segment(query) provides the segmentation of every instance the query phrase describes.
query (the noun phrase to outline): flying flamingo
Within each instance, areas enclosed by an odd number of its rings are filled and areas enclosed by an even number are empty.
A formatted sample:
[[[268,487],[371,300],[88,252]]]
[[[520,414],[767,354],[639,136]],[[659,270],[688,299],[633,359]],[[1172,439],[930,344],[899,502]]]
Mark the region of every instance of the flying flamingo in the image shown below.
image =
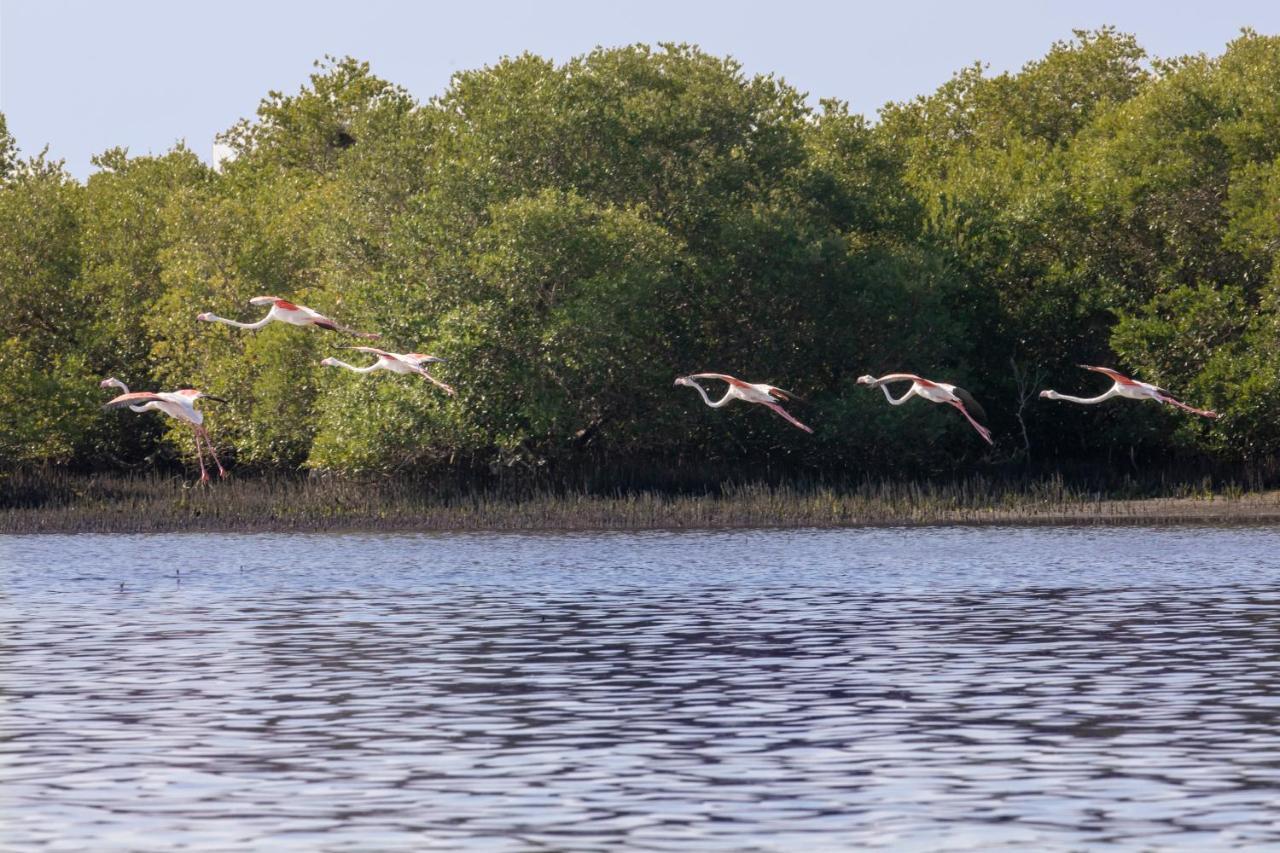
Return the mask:
[[[751,403],[762,404],[776,413],[795,426],[809,433],[814,432],[811,428],[798,421],[780,406],[780,402],[799,398],[792,393],[771,385],[760,383],[749,383],[728,375],[716,373],[697,373],[675,379],[675,385],[691,387],[698,391],[705,403],[712,408],[721,408],[736,399]],[[726,382],[728,386],[726,393],[720,400],[713,402],[700,384],[693,379],[718,379]]]
[[[987,420],[986,413],[969,392],[948,383],[937,383],[909,373],[894,373],[877,378],[869,375],[860,376],[856,383],[873,387],[880,387],[889,403],[896,406],[904,403],[913,395],[935,403],[943,403],[951,405],[961,412],[971,425],[988,444],[993,444],[990,430],[975,419],[975,415],[982,420]],[[899,398],[895,399],[887,388],[888,383],[901,382],[911,382],[911,387]]]
[[[100,382],[100,387],[119,387],[126,392],[104,404],[104,408],[128,406],[133,412],[159,411],[191,425],[193,429],[202,482],[210,480],[204,463],[201,438],[205,443],[221,477],[226,477],[227,473],[218,459],[208,432],[202,425],[204,417],[202,412],[194,408],[195,401],[204,398],[221,402],[227,401],[193,389],[183,389],[172,392],[129,392],[123,382],[113,377]]]
[[[389,352],[372,347],[359,346],[344,348],[377,355],[377,360],[367,367],[357,367],[332,357],[325,358],[320,363],[325,366],[333,366],[345,368],[354,372],[367,374],[380,369],[402,374],[418,374],[451,395],[456,393],[453,388],[430,375],[427,368],[422,365],[437,363],[445,363],[445,359],[429,355],[417,353],[402,354]]]
[[[1102,394],[1091,398],[1084,398],[1065,395],[1053,390],[1045,390],[1040,393],[1040,397],[1053,400],[1062,400],[1087,405],[1097,404],[1113,397],[1121,397],[1138,400],[1151,399],[1163,404],[1172,405],[1187,412],[1209,418],[1219,418],[1215,411],[1194,408],[1172,397],[1168,391],[1152,384],[1135,380],[1108,368],[1085,365],[1079,365],[1081,368],[1106,375],[1114,381],[1112,387]]]
[[[343,326],[311,309],[274,296],[259,296],[248,300],[251,305],[271,305],[270,309],[266,316],[254,323],[243,323],[218,316],[210,312],[202,313],[196,316],[199,321],[223,323],[237,328],[257,330],[264,327],[273,320],[299,326],[315,326],[330,330],[343,332],[360,338],[375,339],[381,336],[377,334],[361,332]]]

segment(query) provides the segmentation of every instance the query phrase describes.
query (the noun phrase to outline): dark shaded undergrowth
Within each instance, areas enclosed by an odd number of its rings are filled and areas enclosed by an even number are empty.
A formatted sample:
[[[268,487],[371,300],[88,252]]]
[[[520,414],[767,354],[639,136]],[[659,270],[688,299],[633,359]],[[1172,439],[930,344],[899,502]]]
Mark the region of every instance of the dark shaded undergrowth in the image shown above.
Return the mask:
[[[368,480],[322,477],[233,478],[201,486],[182,476],[101,474],[89,475],[44,470],[0,475],[0,533],[71,532],[134,533],[179,531],[478,530],[590,530],[960,524],[1144,524],[1280,522],[1280,495],[1202,479],[1197,484],[1123,480],[1105,490],[1070,485],[1057,476],[1021,479],[975,476],[943,482],[866,481],[843,485],[731,482],[697,491],[630,490],[596,491],[560,486],[464,486],[399,479]]]

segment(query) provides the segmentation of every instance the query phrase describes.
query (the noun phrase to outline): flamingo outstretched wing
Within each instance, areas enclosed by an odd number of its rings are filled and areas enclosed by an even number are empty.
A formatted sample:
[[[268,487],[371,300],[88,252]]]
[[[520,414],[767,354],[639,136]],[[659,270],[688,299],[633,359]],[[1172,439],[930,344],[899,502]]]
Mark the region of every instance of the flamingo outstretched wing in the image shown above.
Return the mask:
[[[347,346],[340,348],[344,349],[364,352],[374,354],[382,357],[397,358],[397,355],[374,347],[364,346]]]
[[[916,383],[922,387],[927,388],[935,387],[937,383],[915,374],[905,373],[891,373],[877,378],[876,383],[879,385],[895,382],[908,381]]]
[[[793,401],[803,403],[807,403],[806,399],[795,393],[785,389],[774,386],[768,386],[768,394],[775,399],[786,401]]]
[[[339,332],[366,339],[377,339],[382,336],[377,333],[362,332],[338,323],[326,317],[317,314],[309,320],[312,325],[329,330]]]
[[[103,409],[114,408],[148,402],[161,401],[165,400],[159,394],[151,392],[131,392],[117,396],[103,405]]]
[[[1100,373],[1107,376],[1116,382],[1126,385],[1132,385],[1137,384],[1135,380],[1112,369],[1104,367],[1094,366],[1081,364],[1079,367],[1094,372]]]
[[[447,363],[447,360],[433,355],[418,353],[409,353],[402,356],[405,360],[410,360],[419,365],[425,364],[442,363]]]
[[[985,423],[988,419],[986,412],[978,401],[968,392],[964,388],[954,387],[953,392],[961,401],[969,412],[978,420]]]
[[[692,378],[715,379],[723,381],[730,385],[742,388],[748,388],[751,384],[732,376],[718,373],[695,373],[690,375],[686,378]]]
[[[951,403],[966,419],[970,424],[989,445],[994,445],[990,430],[976,419],[974,414],[980,415],[984,421],[986,417],[985,412],[973,397],[963,389],[952,386],[952,392],[957,399]],[[970,407],[975,410],[971,414]]]

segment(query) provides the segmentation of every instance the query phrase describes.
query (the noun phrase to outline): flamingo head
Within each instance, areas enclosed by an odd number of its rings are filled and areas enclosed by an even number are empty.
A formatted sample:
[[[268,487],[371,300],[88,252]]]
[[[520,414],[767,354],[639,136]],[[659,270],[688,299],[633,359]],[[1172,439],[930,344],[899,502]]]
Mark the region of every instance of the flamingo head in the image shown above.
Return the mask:
[[[687,376],[677,377],[674,383],[674,386],[682,386],[691,387],[695,384],[691,378]]]
[[[1054,400],[1059,398],[1059,392],[1049,389],[1040,391],[1039,398]]]
[[[113,377],[102,380],[99,384],[99,388],[124,387],[121,381]]]
[[[320,363],[320,365],[325,366],[338,366],[338,360],[333,357],[325,357]]]
[[[214,321],[214,315],[210,312],[205,312],[197,315],[196,319],[199,321],[210,322]]]
[[[868,375],[864,375],[859,377],[856,381],[859,385],[873,386],[877,383],[875,377]]]

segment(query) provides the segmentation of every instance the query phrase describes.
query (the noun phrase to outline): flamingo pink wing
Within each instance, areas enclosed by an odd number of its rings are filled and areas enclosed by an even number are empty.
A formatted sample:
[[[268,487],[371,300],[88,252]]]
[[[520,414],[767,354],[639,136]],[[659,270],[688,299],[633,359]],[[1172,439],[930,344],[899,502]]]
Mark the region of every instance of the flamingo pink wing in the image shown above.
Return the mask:
[[[1127,385],[1137,385],[1136,381],[1110,368],[1086,365],[1080,365],[1083,369],[1104,374],[1116,382]]]
[[[158,401],[163,399],[158,394],[151,392],[130,392],[116,397],[104,404],[104,408],[116,407],[144,402]]]
[[[936,383],[914,374],[906,373],[891,373],[877,378],[880,383],[886,382],[907,381],[915,382],[925,387],[934,387]]]
[[[733,386],[741,388],[747,388],[751,387],[749,383],[731,376],[725,374],[713,373],[697,373],[695,374],[690,374],[690,378],[709,378],[721,380]]]
[[[791,391],[775,386],[769,386],[769,395],[776,399],[787,401],[794,401],[802,403],[808,402],[803,397]]]
[[[388,352],[377,348],[365,346],[349,346],[343,348],[345,349],[364,352],[395,359],[401,359],[397,354]]]

